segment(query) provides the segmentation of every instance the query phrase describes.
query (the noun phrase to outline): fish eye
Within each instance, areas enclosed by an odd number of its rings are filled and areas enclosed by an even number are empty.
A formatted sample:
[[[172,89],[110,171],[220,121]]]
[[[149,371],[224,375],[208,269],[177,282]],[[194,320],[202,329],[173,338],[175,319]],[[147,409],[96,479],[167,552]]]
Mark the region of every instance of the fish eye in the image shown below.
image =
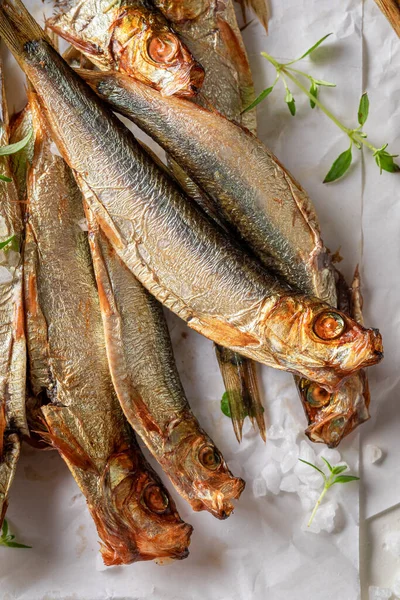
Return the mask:
[[[148,484],[144,490],[142,498],[145,505],[153,512],[158,514],[162,514],[168,509],[169,505],[169,500],[167,496],[157,484]]]
[[[323,407],[328,405],[331,399],[331,394],[326,390],[317,384],[312,382],[308,387],[306,395],[306,399],[309,404],[314,407]]]
[[[203,446],[199,452],[199,460],[203,466],[210,470],[217,470],[221,463],[221,458],[219,454],[214,447],[210,446]]]
[[[320,339],[325,340],[332,340],[337,338],[344,332],[345,328],[345,322],[343,318],[339,313],[332,311],[326,311],[319,314],[316,318],[313,325],[313,331]]]
[[[163,33],[165,34],[155,35],[149,41],[147,47],[148,55],[154,62],[163,64],[172,62],[176,56],[179,49],[179,45],[178,41],[174,35],[170,33]]]

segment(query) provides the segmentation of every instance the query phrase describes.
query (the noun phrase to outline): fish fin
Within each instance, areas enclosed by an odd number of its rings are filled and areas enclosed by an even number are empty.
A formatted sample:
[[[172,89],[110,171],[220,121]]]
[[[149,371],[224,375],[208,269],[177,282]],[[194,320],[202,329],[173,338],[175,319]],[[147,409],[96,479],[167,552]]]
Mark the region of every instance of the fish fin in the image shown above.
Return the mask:
[[[93,55],[95,58],[99,51],[97,46],[87,41],[85,41],[69,32],[66,32],[63,28],[59,27],[55,24],[56,18],[46,19],[46,27],[55,34],[63,39],[70,44],[77,50],[84,53],[89,56]]]
[[[258,347],[260,343],[259,339],[249,333],[240,331],[228,322],[217,317],[203,315],[203,316],[189,318],[187,322],[189,326],[203,335],[213,340],[218,344],[229,347],[250,347],[248,346]]]
[[[235,0],[240,4],[244,20],[247,24],[246,12],[246,8],[251,8],[263,26],[266,32],[268,33],[268,24],[270,16],[270,12],[268,2],[268,0]]]
[[[245,388],[247,395],[247,399],[248,413],[254,428],[257,426],[261,437],[265,443],[266,441],[266,428],[264,414],[265,412],[257,380],[256,363],[252,360],[246,358],[244,361],[244,374]]]
[[[0,462],[3,455],[4,446],[5,432],[7,423],[6,420],[6,415],[5,404],[3,401],[0,406]]]
[[[59,452],[68,463],[84,471],[97,472],[97,469],[92,459],[74,434],[72,429],[79,431],[79,439],[85,439],[84,426],[82,422],[69,407],[50,405],[42,406],[42,413],[49,433],[41,433],[44,439],[59,451]],[[90,439],[85,440],[90,446]]]
[[[258,387],[256,372],[256,366],[253,361],[229,349],[215,345],[215,349],[221,373],[223,378],[228,400],[233,428],[237,439],[240,444],[242,437],[242,430],[244,421],[247,415],[250,418],[254,427],[258,425],[261,437],[265,442],[266,436],[265,432],[264,411]]]
[[[350,290],[351,294],[350,305],[351,307],[350,312],[352,317],[362,325],[364,325],[364,320],[362,312],[363,304],[363,297],[361,291],[361,279],[359,269],[359,265],[357,265],[355,271],[352,282]]]

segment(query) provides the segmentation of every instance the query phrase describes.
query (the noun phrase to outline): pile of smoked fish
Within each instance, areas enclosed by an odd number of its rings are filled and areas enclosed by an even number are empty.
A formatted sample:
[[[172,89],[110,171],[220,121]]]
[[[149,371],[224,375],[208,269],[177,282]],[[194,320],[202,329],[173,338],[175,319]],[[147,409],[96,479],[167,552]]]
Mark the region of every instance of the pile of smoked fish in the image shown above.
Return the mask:
[[[101,553],[107,566],[143,560],[185,559],[193,527],[181,520],[171,496],[144,457],[134,436],[138,434],[178,491],[196,511],[206,510],[219,519],[228,517],[246,484],[231,473],[222,455],[191,411],[178,375],[162,306],[167,307],[194,329],[214,342],[238,442],[246,414],[265,440],[264,410],[257,387],[255,362],[292,372],[308,422],[307,437],[332,447],[368,417],[369,393],[365,367],[376,364],[383,356],[379,331],[363,327],[358,272],[350,286],[336,269],[322,241],[316,213],[307,194],[256,136],[255,111],[242,112],[254,99],[252,76],[231,0],[80,0],[60,3],[43,31],[19,0],[0,0],[0,36],[28,78],[28,101],[23,111],[9,119],[1,80],[0,145],[18,142],[32,131],[29,143],[18,153],[0,158],[1,189],[0,241],[14,240],[1,250],[0,524],[4,518],[22,441],[59,451],[84,495],[101,540]],[[129,118],[166,152],[164,163],[135,137],[116,114]],[[245,13],[251,5],[265,25],[268,21],[264,1],[242,2]],[[60,37],[66,50],[59,54]]]

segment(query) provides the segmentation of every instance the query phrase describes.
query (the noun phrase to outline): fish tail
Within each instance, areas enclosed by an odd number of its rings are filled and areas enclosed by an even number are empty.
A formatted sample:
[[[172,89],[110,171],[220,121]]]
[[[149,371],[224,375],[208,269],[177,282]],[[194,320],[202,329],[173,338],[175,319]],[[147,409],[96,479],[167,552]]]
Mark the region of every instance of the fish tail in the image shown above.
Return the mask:
[[[226,348],[215,345],[215,349],[220,369],[227,395],[230,414],[234,431],[239,444],[242,439],[242,432],[244,420],[248,414],[248,398],[251,393],[246,386],[246,373],[247,369],[245,364],[249,360]]]
[[[260,435],[264,442],[266,442],[266,428],[264,414],[264,409],[258,384],[256,369],[256,363],[249,359],[245,359],[243,363],[243,368],[245,385],[248,414],[252,422],[254,428],[258,427]]]
[[[0,35],[19,63],[23,62],[23,56],[26,51],[27,45],[33,42],[43,40],[50,41],[43,30],[30,14],[24,5],[20,0],[3,0],[0,4]]]

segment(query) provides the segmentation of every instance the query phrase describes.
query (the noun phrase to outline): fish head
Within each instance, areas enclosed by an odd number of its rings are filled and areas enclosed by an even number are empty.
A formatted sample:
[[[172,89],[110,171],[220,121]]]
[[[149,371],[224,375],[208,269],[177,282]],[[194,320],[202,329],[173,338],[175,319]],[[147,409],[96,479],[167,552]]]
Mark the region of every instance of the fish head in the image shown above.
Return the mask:
[[[383,358],[382,337],[377,329],[367,329],[342,312],[315,298],[293,295],[281,297],[264,317],[265,334],[269,339],[270,351],[281,358],[286,367],[296,372],[301,364],[301,374],[332,391],[336,389],[340,382],[359,369],[376,364]]]
[[[170,446],[175,448],[174,452],[168,453],[169,473],[179,478],[177,484],[184,492],[195,511],[207,510],[220,519],[225,519],[230,515],[234,507],[231,499],[238,499],[245,486],[245,482],[241,479],[233,476],[220,452],[208,436],[202,432],[192,416],[188,415],[188,419],[182,419],[170,428],[169,439],[174,441]]]
[[[192,527],[181,520],[172,499],[156,475],[139,455],[128,451],[121,451],[110,457],[102,478],[104,497],[104,501],[100,507],[90,507],[102,541],[101,550],[105,565],[127,564],[140,560],[155,560],[182,559],[187,557]]]
[[[128,6],[120,9],[111,26],[110,49],[116,66],[125,73],[159,90],[164,95],[194,96],[200,91],[204,78],[204,71],[200,64],[195,60],[189,51],[176,34],[166,23],[161,15],[154,11],[147,11]]]
[[[331,447],[336,447],[344,437],[348,435],[362,423],[369,419],[369,406],[370,398],[367,378],[364,371],[359,371],[342,383],[338,390],[334,392],[329,392],[318,384],[304,379],[300,380],[298,387],[301,399],[308,421],[309,425],[305,432],[311,441],[324,443]]]
[[[173,23],[183,23],[187,21],[192,21],[196,19],[211,7],[211,0],[189,0],[182,2],[175,0],[156,0],[153,2],[169,21]]]

